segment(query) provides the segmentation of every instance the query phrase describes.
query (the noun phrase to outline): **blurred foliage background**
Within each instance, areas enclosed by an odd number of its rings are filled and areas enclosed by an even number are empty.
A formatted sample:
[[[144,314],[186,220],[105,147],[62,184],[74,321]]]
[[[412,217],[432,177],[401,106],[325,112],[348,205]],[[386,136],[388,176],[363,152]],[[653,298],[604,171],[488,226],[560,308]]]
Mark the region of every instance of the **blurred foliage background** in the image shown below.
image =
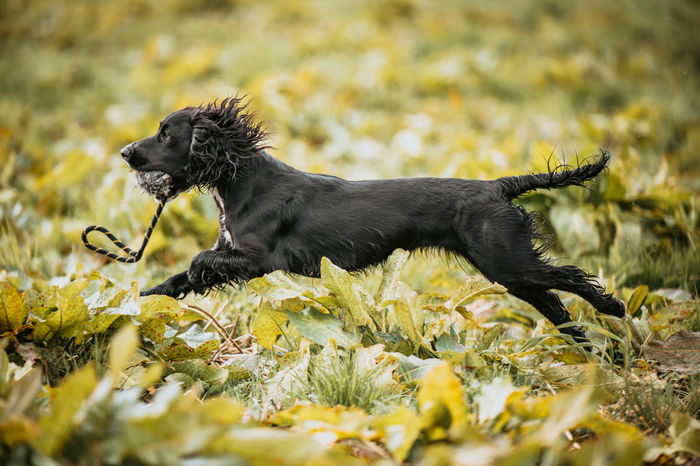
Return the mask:
[[[77,276],[103,264],[79,244],[79,231],[88,223],[102,223],[136,244],[154,206],[135,187],[118,150],[127,143],[153,134],[160,119],[174,109],[236,94],[248,94],[260,118],[269,122],[276,157],[302,170],[326,172],[355,179],[426,175],[483,179],[546,169],[548,161],[575,162],[605,146],[615,154],[608,176],[587,192],[577,189],[531,195],[523,203],[546,213],[546,228],[559,239],[554,253],[617,279],[617,285],[697,288],[700,269],[697,258],[700,131],[699,99],[700,38],[696,32],[700,9],[691,1],[484,2],[408,0],[335,2],[216,0],[32,1],[5,0],[0,17],[0,207],[3,269],[45,278]],[[106,265],[105,272],[123,280],[137,279],[142,286],[164,276],[175,267],[185,267],[193,253],[212,244],[217,233],[213,202],[195,193],[180,198],[168,208],[147,253],[155,257],[136,266]]]
[[[129,0],[3,0],[0,5],[0,458],[8,464],[47,464],[48,457],[69,464],[137,464],[255,464],[348,464],[372,462],[430,464],[665,464],[697,461],[700,432],[700,303],[698,299],[700,223],[700,5],[693,1],[620,0],[615,2],[404,0],[371,1]],[[543,170],[560,163],[576,164],[605,147],[615,154],[609,170],[589,187],[531,193],[517,202],[543,213],[542,229],[553,238],[553,256],[588,269],[629,306],[624,320],[602,316],[577,297],[562,292],[563,301],[596,347],[590,354],[564,342],[533,308],[472,277],[476,272],[430,255],[396,253],[383,270],[352,276],[326,262],[322,280],[305,280],[277,273],[207,296],[138,298],[137,291],[187,267],[193,255],[214,243],[217,233],[216,209],[210,197],[191,191],[168,204],[141,262],[130,265],[109,262],[82,247],[79,234],[87,224],[103,224],[136,249],[157,204],[139,191],[118,151],[130,142],[152,135],[163,117],[176,109],[244,93],[261,120],[268,121],[274,156],[302,170],[328,173],[353,179],[430,176],[486,179]]]

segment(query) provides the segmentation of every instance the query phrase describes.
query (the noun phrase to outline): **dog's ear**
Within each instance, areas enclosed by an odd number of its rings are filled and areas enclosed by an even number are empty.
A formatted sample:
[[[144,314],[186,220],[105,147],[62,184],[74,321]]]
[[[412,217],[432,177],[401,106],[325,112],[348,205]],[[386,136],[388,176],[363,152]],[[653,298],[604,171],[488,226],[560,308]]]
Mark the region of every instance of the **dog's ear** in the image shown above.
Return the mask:
[[[233,170],[235,175],[235,164],[225,149],[226,141],[226,136],[211,118],[204,115],[199,115],[193,120],[192,135],[189,157],[185,169],[188,184],[202,189],[213,189],[225,173],[226,165],[233,165]]]
[[[247,104],[243,103],[241,98],[234,97],[223,100],[220,104],[214,102],[194,110],[191,120],[193,128],[189,160],[186,169],[189,185],[205,189],[213,189],[220,181],[232,181],[235,177],[239,166],[243,159],[254,156],[262,150],[268,147],[264,142],[267,136],[262,124],[254,124],[254,114],[247,111]]]

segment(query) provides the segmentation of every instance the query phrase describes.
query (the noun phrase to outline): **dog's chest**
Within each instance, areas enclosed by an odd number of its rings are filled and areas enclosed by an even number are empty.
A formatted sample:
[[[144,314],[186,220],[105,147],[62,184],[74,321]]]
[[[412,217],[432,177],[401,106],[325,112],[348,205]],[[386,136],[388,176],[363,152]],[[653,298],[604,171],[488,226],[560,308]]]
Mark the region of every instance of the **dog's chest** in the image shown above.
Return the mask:
[[[217,249],[221,247],[221,242],[223,241],[227,247],[234,248],[234,241],[232,236],[226,225],[226,217],[223,199],[219,194],[218,189],[214,189],[213,194],[215,202],[219,211],[219,220],[220,230],[219,235],[213,249]]]

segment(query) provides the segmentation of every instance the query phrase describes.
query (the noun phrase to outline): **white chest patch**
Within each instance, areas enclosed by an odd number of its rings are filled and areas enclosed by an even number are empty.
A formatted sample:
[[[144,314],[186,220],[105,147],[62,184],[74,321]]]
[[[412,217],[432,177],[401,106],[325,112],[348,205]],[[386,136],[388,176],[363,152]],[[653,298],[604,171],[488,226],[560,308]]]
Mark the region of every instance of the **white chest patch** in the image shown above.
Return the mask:
[[[216,242],[212,249],[216,249],[220,246],[220,242],[222,238],[227,246],[233,248],[234,246],[233,240],[229,230],[227,229],[226,224],[226,218],[223,200],[218,192],[218,188],[213,190],[213,195],[219,211],[219,216],[220,232]]]

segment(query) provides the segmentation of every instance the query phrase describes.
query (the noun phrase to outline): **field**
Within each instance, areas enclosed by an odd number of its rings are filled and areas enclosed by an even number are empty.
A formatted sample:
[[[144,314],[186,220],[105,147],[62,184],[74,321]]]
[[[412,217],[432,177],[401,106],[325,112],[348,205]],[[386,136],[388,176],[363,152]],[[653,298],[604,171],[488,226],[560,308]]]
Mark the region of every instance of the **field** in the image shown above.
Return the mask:
[[[355,464],[479,465],[700,464],[700,45],[700,5],[691,1],[502,2],[403,0],[374,1],[80,0],[3,1],[0,16],[0,463],[11,465],[180,464],[184,465]],[[628,305],[624,319],[603,316],[575,295],[559,293],[578,325],[583,325],[594,347],[589,353],[560,333],[533,308],[485,280],[468,264],[434,253],[395,252],[382,267],[352,275],[324,259],[320,280],[274,273],[203,296],[140,298],[138,292],[184,269],[196,253],[213,245],[218,233],[216,205],[206,192],[190,191],[167,205],[142,261],[132,265],[111,262],[83,248],[79,234],[89,224],[102,224],[136,248],[157,204],[140,190],[118,152],[125,144],[152,135],[163,117],[177,108],[243,94],[271,132],[272,155],[300,169],[358,179],[431,176],[485,179],[544,170],[560,163],[576,164],[606,148],[614,155],[609,169],[588,187],[529,193],[517,202],[540,213],[555,261],[582,266]]]

